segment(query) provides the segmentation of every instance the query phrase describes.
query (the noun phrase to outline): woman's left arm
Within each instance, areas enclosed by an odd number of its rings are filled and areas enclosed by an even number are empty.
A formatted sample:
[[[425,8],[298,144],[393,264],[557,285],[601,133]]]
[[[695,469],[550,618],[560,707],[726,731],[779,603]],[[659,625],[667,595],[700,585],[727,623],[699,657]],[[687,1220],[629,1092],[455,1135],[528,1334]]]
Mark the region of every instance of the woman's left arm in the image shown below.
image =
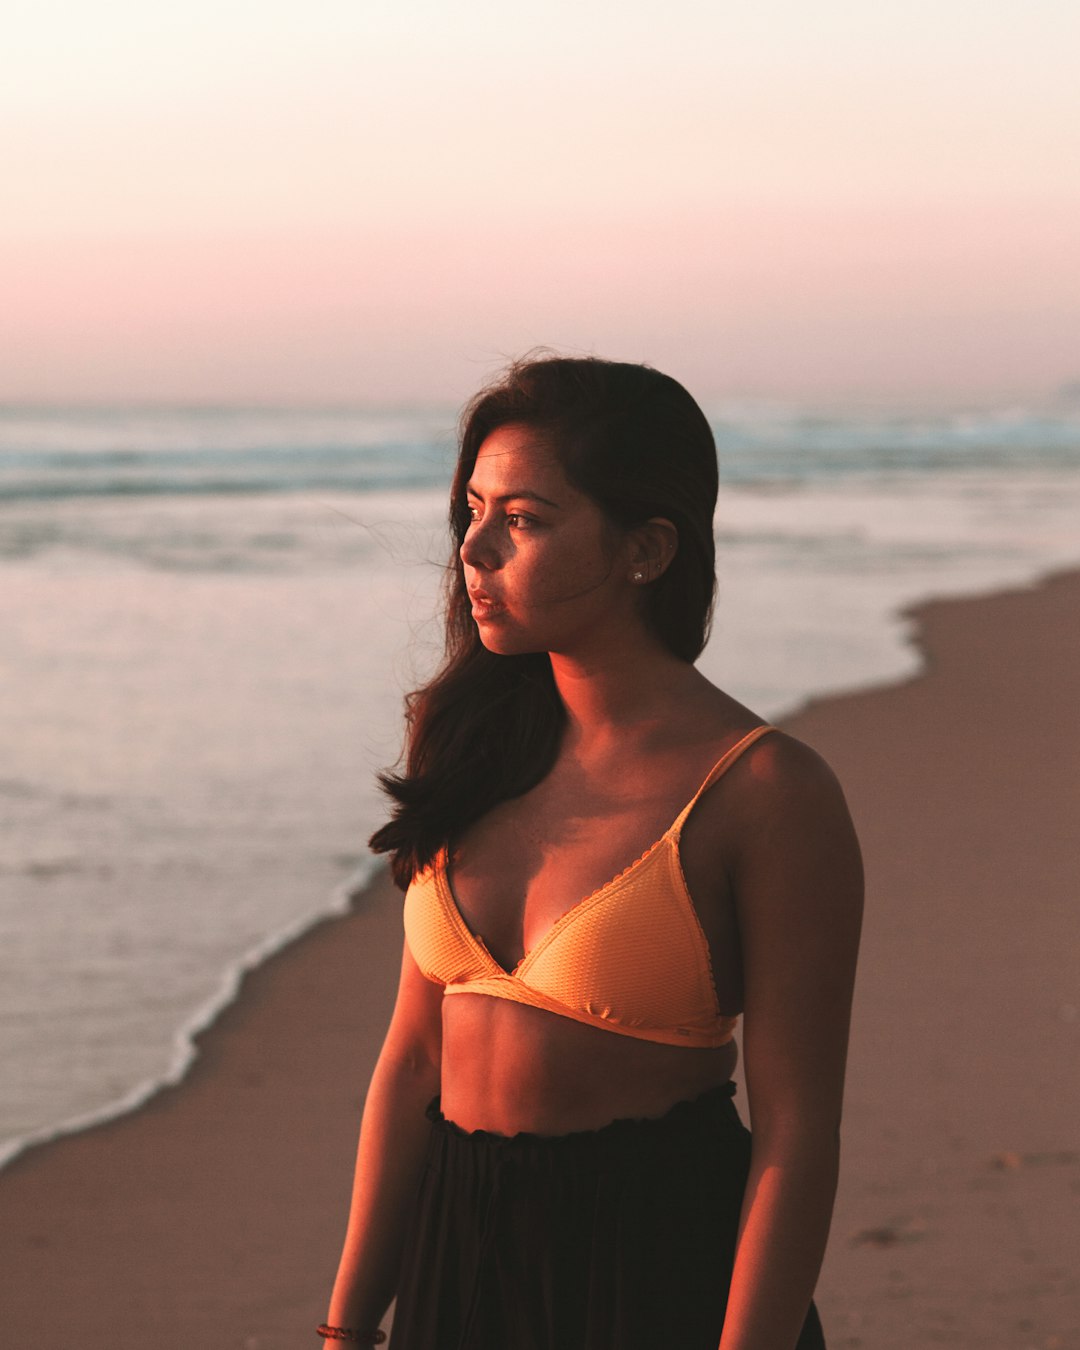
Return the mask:
[[[842,1098],[854,977],[862,914],[863,876],[859,846],[841,788],[830,768],[814,751],[790,737],[768,737],[753,756],[734,822],[738,846],[728,861],[740,930],[745,990],[743,1052],[753,1137],[749,1179],[742,1209],[735,1265],[720,1350],[794,1350],[814,1290],[826,1244],[838,1174]]]

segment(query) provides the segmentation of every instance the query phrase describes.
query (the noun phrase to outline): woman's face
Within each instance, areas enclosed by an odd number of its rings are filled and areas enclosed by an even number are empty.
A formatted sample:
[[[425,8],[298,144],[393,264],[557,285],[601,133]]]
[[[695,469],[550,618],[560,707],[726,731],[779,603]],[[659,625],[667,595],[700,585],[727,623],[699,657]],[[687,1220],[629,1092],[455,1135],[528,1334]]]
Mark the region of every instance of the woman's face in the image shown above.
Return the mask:
[[[545,651],[560,653],[583,651],[603,640],[603,632],[634,618],[631,541],[614,527],[591,499],[569,483],[555,456],[527,426],[507,425],[495,430],[482,442],[467,490],[471,521],[459,552],[481,640],[488,649],[503,654]]]

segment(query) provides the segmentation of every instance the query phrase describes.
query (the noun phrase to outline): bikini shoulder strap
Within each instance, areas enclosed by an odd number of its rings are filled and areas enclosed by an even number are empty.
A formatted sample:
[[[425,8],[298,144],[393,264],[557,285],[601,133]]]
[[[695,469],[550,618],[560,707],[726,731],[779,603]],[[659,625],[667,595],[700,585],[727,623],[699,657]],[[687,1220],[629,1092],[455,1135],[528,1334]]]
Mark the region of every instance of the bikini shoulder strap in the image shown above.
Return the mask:
[[[768,732],[776,730],[771,724],[765,724],[754,728],[726,751],[714,766],[696,793],[680,814],[673,828],[673,833],[678,834],[689,815],[704,792],[715,783],[750,746]]]

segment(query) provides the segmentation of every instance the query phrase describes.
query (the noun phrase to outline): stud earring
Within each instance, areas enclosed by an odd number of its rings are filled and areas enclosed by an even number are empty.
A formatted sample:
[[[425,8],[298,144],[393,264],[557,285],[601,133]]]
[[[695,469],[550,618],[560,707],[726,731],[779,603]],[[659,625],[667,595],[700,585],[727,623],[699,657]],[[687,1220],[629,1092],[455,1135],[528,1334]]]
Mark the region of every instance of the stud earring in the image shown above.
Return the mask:
[[[633,574],[633,580],[640,583],[644,578],[644,574],[640,571],[635,571]]]

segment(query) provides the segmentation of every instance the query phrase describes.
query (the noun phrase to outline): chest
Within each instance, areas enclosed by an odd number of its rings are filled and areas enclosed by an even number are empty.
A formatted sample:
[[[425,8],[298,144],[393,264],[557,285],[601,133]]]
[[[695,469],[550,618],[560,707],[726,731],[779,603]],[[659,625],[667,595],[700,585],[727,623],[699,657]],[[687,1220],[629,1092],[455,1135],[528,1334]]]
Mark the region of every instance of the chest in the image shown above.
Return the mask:
[[[554,925],[611,882],[660,843],[693,791],[676,775],[676,782],[621,784],[617,790],[566,785],[556,778],[521,798],[501,804],[467,831],[454,851],[448,874],[458,909],[472,931],[482,937],[496,961],[510,970],[547,935]],[[704,894],[700,916],[708,934],[715,929],[720,895]]]

